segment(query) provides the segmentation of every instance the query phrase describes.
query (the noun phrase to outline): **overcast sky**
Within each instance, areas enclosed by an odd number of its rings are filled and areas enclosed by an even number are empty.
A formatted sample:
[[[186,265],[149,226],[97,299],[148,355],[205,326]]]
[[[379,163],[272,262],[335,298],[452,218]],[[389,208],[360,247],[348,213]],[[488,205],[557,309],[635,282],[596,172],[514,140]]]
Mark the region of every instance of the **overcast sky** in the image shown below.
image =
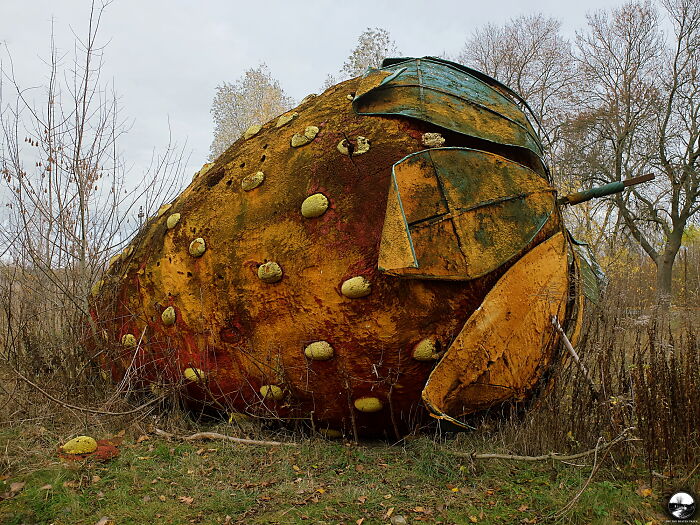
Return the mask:
[[[120,98],[123,116],[131,118],[133,125],[120,146],[134,179],[147,167],[153,148],[163,148],[168,139],[168,121],[174,139],[181,144],[187,141],[188,175],[196,171],[207,160],[213,127],[210,108],[217,83],[236,80],[246,70],[264,61],[289,95],[298,101],[309,93],[318,91],[328,73],[336,73],[356,43],[358,36],[367,26],[387,28],[405,56],[456,54],[474,29],[488,22],[500,24],[515,16],[540,12],[561,19],[565,35],[573,37],[575,31],[586,24],[585,13],[622,4],[615,0],[589,0],[585,2],[564,2],[560,0],[438,1],[327,1],[317,0],[279,1],[241,1],[115,0],[105,11],[101,31],[101,43],[106,43],[103,81],[113,81]],[[11,53],[17,78],[24,86],[41,85],[47,78],[47,68],[42,61],[48,54],[50,26],[53,17],[57,45],[64,50],[71,50],[75,34],[85,35],[89,13],[90,0],[0,0],[0,40]]]

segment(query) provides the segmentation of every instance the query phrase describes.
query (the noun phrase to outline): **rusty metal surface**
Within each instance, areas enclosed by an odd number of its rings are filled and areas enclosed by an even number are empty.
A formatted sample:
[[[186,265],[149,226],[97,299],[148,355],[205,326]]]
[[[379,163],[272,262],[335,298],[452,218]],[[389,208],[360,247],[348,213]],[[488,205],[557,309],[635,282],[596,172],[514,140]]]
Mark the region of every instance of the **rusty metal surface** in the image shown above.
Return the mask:
[[[530,169],[502,157],[486,152],[462,148],[436,148],[409,155],[393,166],[392,182],[379,255],[379,268],[387,274],[414,278],[464,280],[474,279],[495,270],[522,252],[550,218],[555,208],[555,190]]]
[[[358,114],[375,115],[400,115],[426,121],[446,129],[500,144],[506,144],[525,148],[540,156],[543,152],[540,140],[524,114],[512,99],[496,88],[465,70],[456,68],[442,61],[427,57],[397,63],[378,70],[370,70],[360,82],[353,104]]]
[[[506,286],[501,278],[517,268],[541,269],[530,261],[551,258],[535,281],[561,281],[549,252],[540,247],[562,229],[561,217],[545,177],[493,152],[519,153],[486,140],[478,144],[489,151],[464,149],[462,133],[469,125],[489,126],[489,119],[477,123],[467,110],[472,105],[493,119],[495,112],[481,108],[489,99],[505,105],[509,98],[478,92],[462,118],[445,93],[412,101],[418,107],[440,106],[436,114],[448,116],[459,132],[404,114],[358,115],[353,106],[364,87],[397,82],[405,72],[383,71],[334,86],[282,116],[248,132],[213,163],[201,170],[182,194],[148,221],[124,253],[114,260],[91,300],[93,318],[100,334],[95,342],[114,378],[158,392],[175,388],[192,404],[259,417],[313,421],[313,427],[360,435],[400,435],[413,429],[427,414],[420,399],[429,376],[452,373],[463,379],[468,349],[455,353],[454,335],[468,336],[467,320],[480,308],[492,309],[484,299],[497,282],[498,293],[519,305],[532,301],[528,274]],[[542,345],[526,355],[543,365],[533,370],[530,361],[517,361],[509,368],[515,388],[494,397],[491,385],[480,379],[443,397],[429,397],[434,411],[459,418],[466,403],[475,410],[490,403],[528,395],[551,350],[542,331]],[[509,319],[483,318],[479,329],[494,332],[538,327],[539,319],[527,315],[519,328]],[[512,127],[514,135],[530,134],[513,101],[492,131]],[[451,77],[454,68],[434,62],[426,78]],[[444,147],[426,150],[425,133],[444,133]],[[400,90],[407,104],[418,92]],[[463,77],[454,77],[449,85],[456,88]],[[491,138],[505,141],[506,133]]]
[[[433,415],[459,424],[462,417],[498,404],[507,399],[516,400],[525,399],[550,361],[558,338],[551,328],[551,319],[554,314],[563,319],[565,314],[569,284],[568,257],[568,244],[564,235],[560,232],[531,250],[509,269],[488,294],[479,308],[468,320],[430,376],[423,392],[423,398]]]

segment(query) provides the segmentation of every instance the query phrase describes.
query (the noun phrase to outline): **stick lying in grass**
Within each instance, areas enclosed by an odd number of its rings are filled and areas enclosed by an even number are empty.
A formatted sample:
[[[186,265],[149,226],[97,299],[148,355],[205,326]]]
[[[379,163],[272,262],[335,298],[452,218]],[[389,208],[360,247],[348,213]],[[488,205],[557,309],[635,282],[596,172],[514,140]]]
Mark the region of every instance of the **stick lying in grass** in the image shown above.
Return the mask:
[[[499,459],[521,461],[542,461],[547,460],[568,461],[595,454],[601,449],[600,445],[594,448],[580,453],[569,455],[563,455],[558,453],[552,452],[548,454],[537,456],[530,456],[492,453],[470,453],[450,452],[454,455],[461,457],[467,457],[473,459]],[[609,449],[616,444],[623,441],[635,441],[635,438],[627,438],[627,434],[636,427],[629,427],[622,431],[620,435],[602,447],[605,450]]]
[[[154,433],[160,436],[187,441],[191,441],[209,439],[215,439],[231,441],[242,444],[270,446],[281,446],[285,445],[292,446],[296,446],[297,444],[293,442],[288,442],[268,441],[239,438],[234,437],[212,432],[201,432],[186,436],[178,436],[159,429],[155,428]]]

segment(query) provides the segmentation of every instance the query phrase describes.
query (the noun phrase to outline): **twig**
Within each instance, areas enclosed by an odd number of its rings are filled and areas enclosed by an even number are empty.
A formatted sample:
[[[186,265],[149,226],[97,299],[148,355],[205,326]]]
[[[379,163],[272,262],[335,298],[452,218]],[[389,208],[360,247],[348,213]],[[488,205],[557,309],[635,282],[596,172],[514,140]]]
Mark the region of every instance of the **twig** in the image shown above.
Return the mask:
[[[268,441],[239,438],[213,432],[201,432],[186,436],[178,436],[159,429],[155,427],[154,433],[163,437],[173,439],[177,439],[185,441],[191,441],[209,439],[220,439],[242,444],[269,446],[281,446],[285,445],[290,446],[297,446],[297,444],[293,442],[288,442]]]
[[[602,439],[602,437],[598,439],[598,443],[595,449],[594,460],[594,464],[589,476],[575,496],[563,507],[559,510],[548,517],[552,519],[558,519],[562,517],[571,510],[590,484],[593,478],[603,464],[603,461],[614,441],[607,445],[602,452],[602,457],[600,463],[598,460],[598,448]]]
[[[140,411],[154,404],[159,402],[166,397],[166,394],[153,399],[133,409],[126,411],[115,412],[74,405],[65,402],[53,396],[44,390],[25,376],[15,368],[11,367],[14,374],[50,400],[66,408],[99,415],[117,416],[130,415]]]
[[[581,362],[579,357],[573,346],[566,335],[558,320],[557,316],[552,316],[552,324],[556,331],[559,333],[565,347],[574,360],[586,379],[594,397],[597,400],[601,398],[601,395],[594,382],[589,372],[583,363]]]
[[[497,459],[521,461],[543,461],[547,460],[568,461],[595,454],[600,450],[599,444],[594,448],[586,451],[571,455],[563,455],[558,453],[552,452],[548,454],[537,456],[532,456],[490,453],[470,453],[450,452],[454,455],[461,457],[467,457],[473,459]],[[606,450],[618,443],[624,441],[633,441],[637,438],[626,438],[627,434],[636,427],[630,427],[622,431],[620,435],[604,446]]]

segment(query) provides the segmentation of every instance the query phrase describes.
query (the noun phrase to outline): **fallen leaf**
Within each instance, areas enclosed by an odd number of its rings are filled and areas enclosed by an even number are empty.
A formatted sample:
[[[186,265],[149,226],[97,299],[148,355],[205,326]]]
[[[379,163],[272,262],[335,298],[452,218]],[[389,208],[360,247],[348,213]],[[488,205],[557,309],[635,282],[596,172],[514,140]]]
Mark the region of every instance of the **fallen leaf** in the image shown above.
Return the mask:
[[[387,511],[384,517],[386,518],[390,518],[393,513],[395,508],[394,507],[390,507]]]
[[[641,496],[646,498],[651,496],[653,492],[651,488],[647,487],[640,487],[637,492]]]
[[[94,525],[115,525],[115,521],[107,517],[103,517]]]
[[[527,510],[528,509],[528,505],[524,504],[520,506],[519,506],[517,510],[521,512],[523,512]]]
[[[159,495],[158,497],[160,501],[165,502],[167,500],[166,496],[162,495]]]
[[[388,499],[392,498],[392,494],[387,494],[383,496],[385,498],[383,499]]]
[[[452,490],[450,491],[455,492],[459,492],[459,488],[458,487],[454,487],[450,489]]]
[[[141,456],[136,458],[139,460],[141,460],[143,461],[152,459],[152,457],[148,456]]]
[[[40,487],[40,490],[50,490],[52,489],[52,485],[51,484],[47,484]]]
[[[295,472],[299,472],[301,470],[299,466],[295,465],[292,466],[292,467]]]
[[[68,488],[78,488],[80,485],[80,483],[75,481],[67,481],[63,483],[63,487]]]
[[[93,483],[97,483],[97,482],[101,481],[101,477],[97,475],[93,475],[91,479],[92,484]]]
[[[367,501],[367,497],[363,496],[359,496],[361,497],[358,497],[358,501],[362,504],[363,504]]]
[[[15,482],[10,485],[10,492],[13,493],[17,493],[21,491],[25,486],[27,482]]]
[[[476,523],[478,522],[478,518],[475,516],[470,514],[469,519],[472,523]]]
[[[362,522],[363,524],[365,518],[361,518],[357,520],[356,521],[356,525],[362,525]]]
[[[412,510],[415,512],[419,513],[423,513],[425,512],[425,508],[421,506],[417,506]]]
[[[318,490],[317,488],[317,492],[321,494],[325,493],[327,491],[323,488],[319,488]]]
[[[142,435],[137,438],[136,443],[141,443],[150,439],[149,436],[145,435]]]
[[[190,505],[193,503],[194,499],[193,497],[186,496],[182,496],[178,498],[179,501],[188,505]]]

